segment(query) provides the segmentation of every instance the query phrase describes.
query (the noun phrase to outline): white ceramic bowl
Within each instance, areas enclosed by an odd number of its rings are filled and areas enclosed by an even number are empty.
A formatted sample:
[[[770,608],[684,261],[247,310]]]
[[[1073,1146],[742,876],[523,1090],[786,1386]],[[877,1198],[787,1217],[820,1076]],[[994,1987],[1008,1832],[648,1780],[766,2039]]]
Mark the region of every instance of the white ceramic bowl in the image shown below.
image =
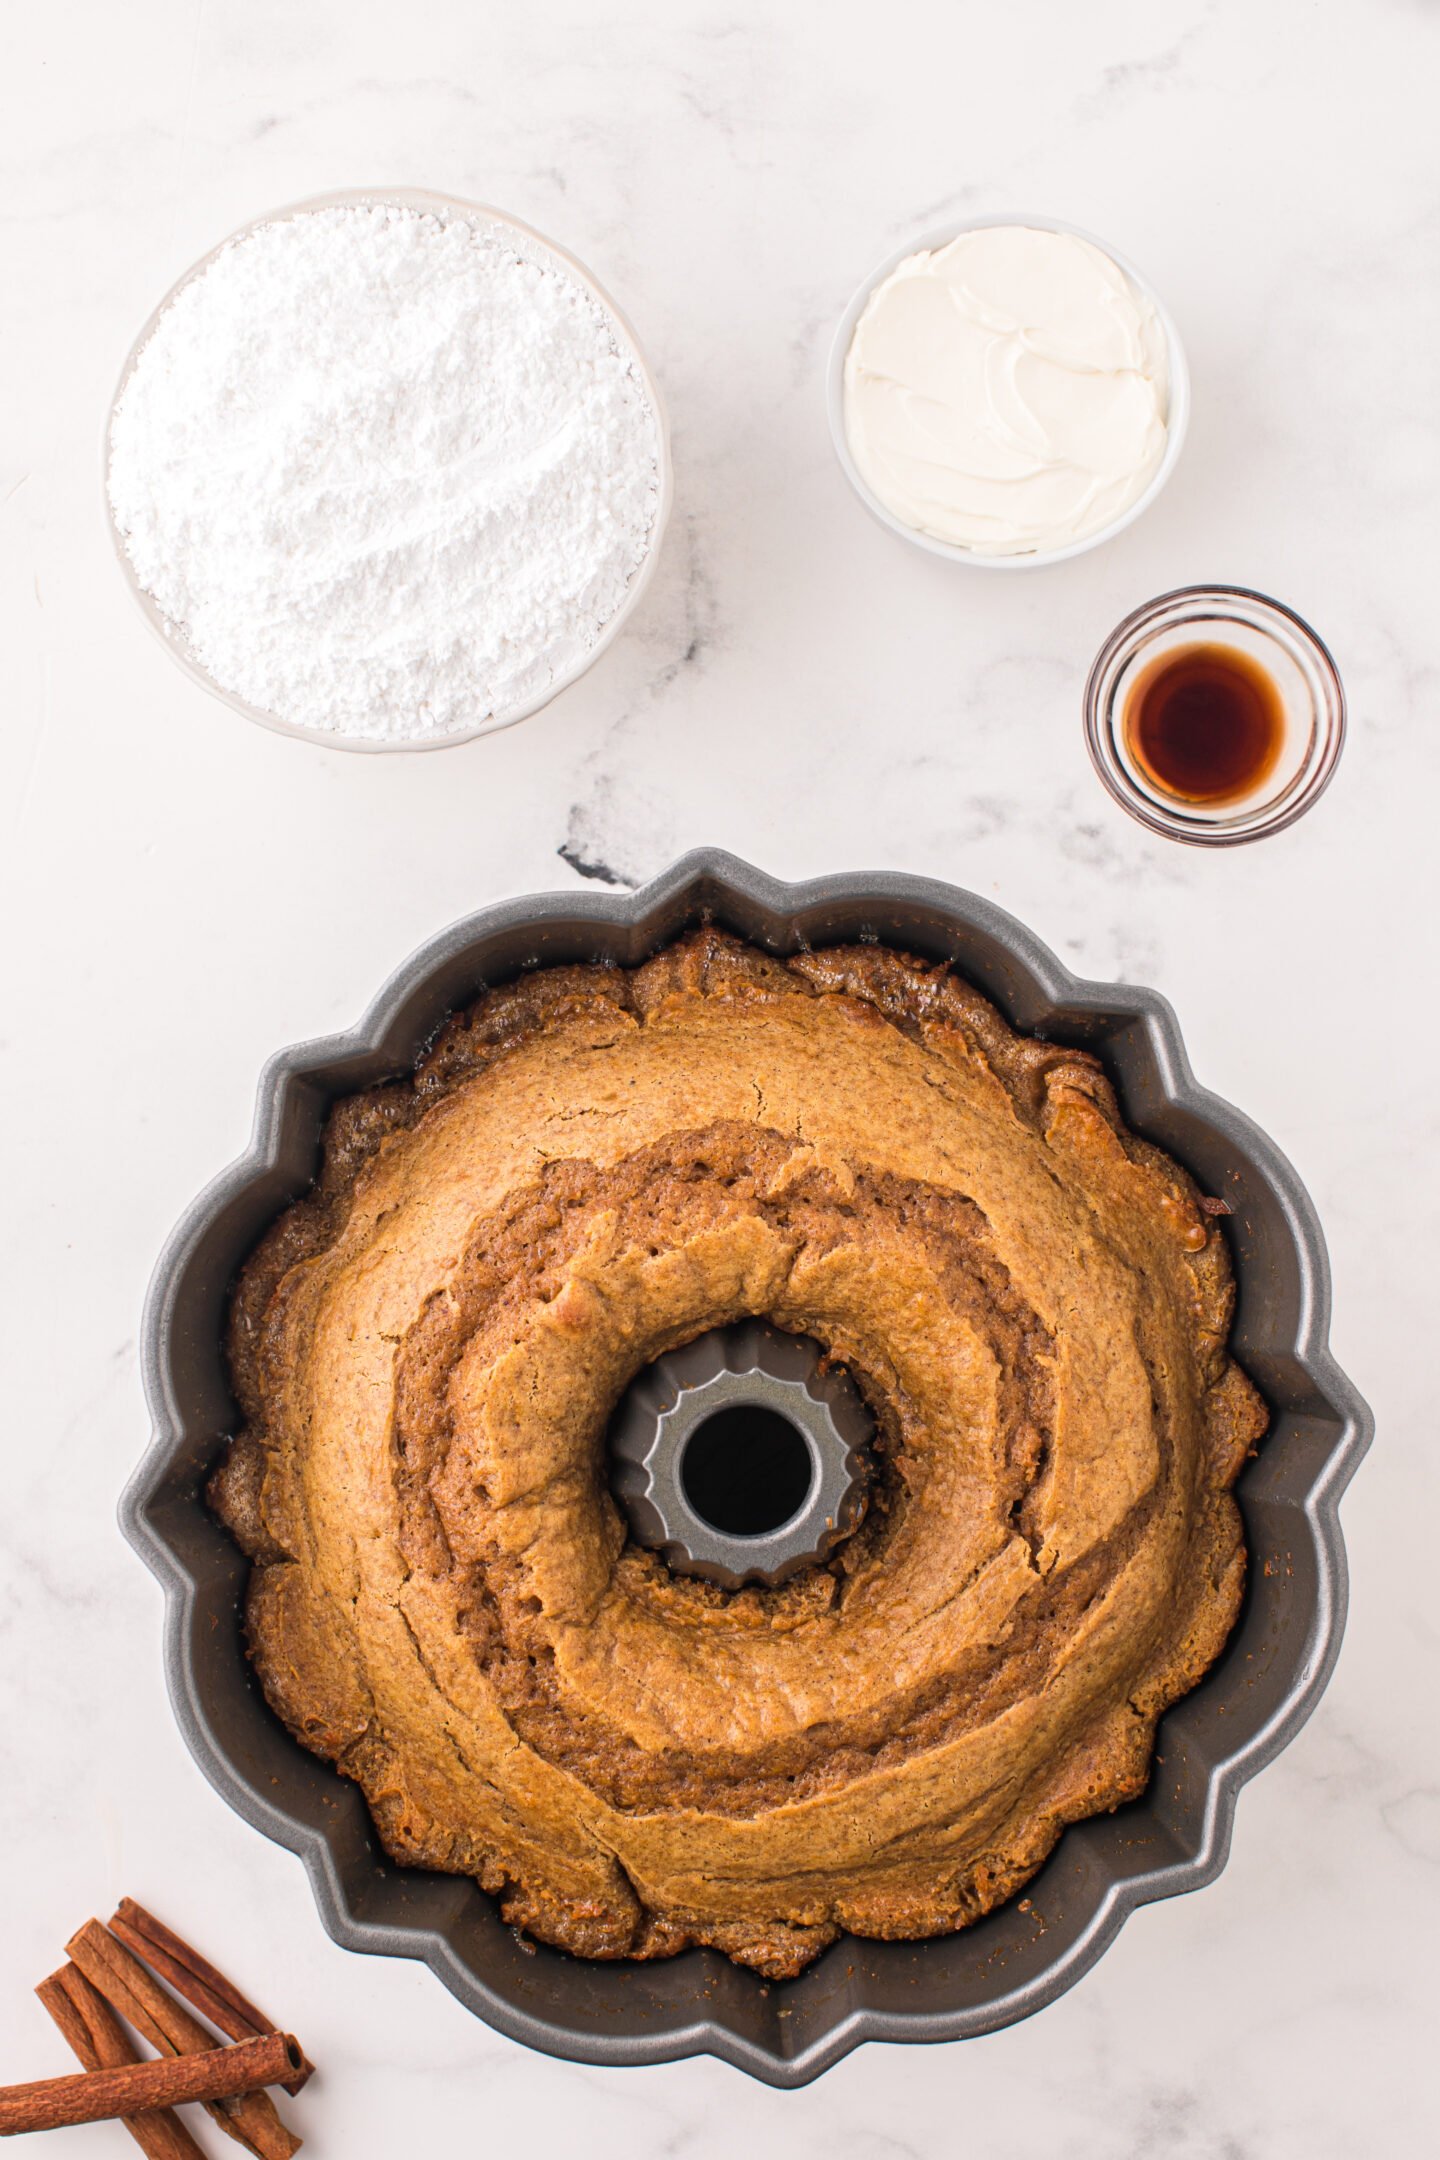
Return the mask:
[[[195,681],[233,709],[270,730],[339,750],[368,753],[433,750],[452,746],[507,728],[535,714],[582,676],[612,644],[651,581],[673,502],[673,476],[668,423],[660,393],[630,324],[611,298],[578,259],[507,212],[430,190],[388,187],[337,191],[296,202],[253,219],[219,243],[178,280],[149,317],[126,358],[106,422],[102,484],[108,479],[111,429],[115,408],[141,352],[176,295],[229,245],[254,230],[307,212],[356,204],[378,204],[466,216],[504,229],[524,258],[560,270],[583,285],[614,322],[655,414],[659,436],[658,500],[645,557],[632,576],[621,603],[586,653],[533,699],[491,715],[472,726],[403,741],[356,737],[301,725],[248,703],[215,680],[189,650],[182,634],[139,583],[105,493],[106,517],[122,572],[146,620],[175,662]]]
[[[1084,553],[1109,539],[1135,521],[1157,497],[1178,461],[1190,416],[1190,382],[1184,350],[1173,318],[1148,280],[1112,246],[1089,231],[1059,219],[1012,213],[981,216],[932,229],[899,247],[872,271],[857,289],[838,325],[827,368],[826,395],[830,430],[840,465],[862,503],[881,523],[906,540],[941,558],[985,570],[1014,571],[1048,566]],[[963,233],[1011,224],[1073,236],[1089,242],[1113,261],[1154,309],[1166,338],[1170,381],[1166,447],[1160,463],[1146,489],[1125,511],[1099,530],[1059,547],[1012,555],[987,554],[949,542],[904,523],[880,501],[858,470],[846,439],[844,408],[844,366],[856,326],[871,293],[911,255],[940,249]]]

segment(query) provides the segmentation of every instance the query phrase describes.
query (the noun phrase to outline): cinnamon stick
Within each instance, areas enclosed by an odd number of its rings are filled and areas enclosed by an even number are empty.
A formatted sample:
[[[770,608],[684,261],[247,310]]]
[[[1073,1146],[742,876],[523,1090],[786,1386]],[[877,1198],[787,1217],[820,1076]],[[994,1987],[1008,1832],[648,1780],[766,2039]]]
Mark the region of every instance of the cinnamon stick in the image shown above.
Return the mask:
[[[230,2039],[238,2041],[277,2030],[276,2024],[244,1996],[230,1980],[183,1939],[134,1900],[124,1897],[108,1923],[110,1932],[150,1966],[173,1989]],[[293,2095],[302,2080],[285,2086]],[[313,2074],[313,2066],[306,2062],[304,2077]]]
[[[291,2036],[276,2032],[229,2046],[217,2046],[201,2052],[107,2068],[0,2089],[0,2137],[119,2117],[138,2116],[161,2107],[193,2100],[218,2101],[256,2092],[299,2070],[300,2050]]]
[[[67,1964],[38,1985],[35,1992],[85,2069],[121,2068],[139,2060],[113,2011],[74,1964]],[[124,2125],[149,2160],[205,2160],[204,2153],[177,2116],[165,2108],[124,2118]]]
[[[113,2008],[162,2054],[188,2056],[219,2051],[219,2043],[98,1920],[92,1919],[67,1943],[67,1953]],[[260,2160],[290,2160],[302,2142],[285,2126],[265,2091],[253,2090],[240,2097],[214,2097],[206,2102],[207,2110],[220,2128]],[[294,2063],[284,2063],[274,2082],[287,2085],[304,2081],[304,2057],[299,2055]]]

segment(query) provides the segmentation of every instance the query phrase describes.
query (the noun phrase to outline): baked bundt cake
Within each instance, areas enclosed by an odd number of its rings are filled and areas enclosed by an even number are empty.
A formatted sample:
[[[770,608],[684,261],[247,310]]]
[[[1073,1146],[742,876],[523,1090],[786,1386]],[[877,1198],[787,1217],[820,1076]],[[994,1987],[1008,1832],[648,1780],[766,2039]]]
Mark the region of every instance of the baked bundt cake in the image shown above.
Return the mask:
[[[707,1944],[771,1977],[792,1976],[840,1933],[912,1939],[962,1927],[1022,1886],[1067,1824],[1135,1796],[1145,1784],[1157,1715],[1203,1675],[1232,1627],[1245,1557],[1231,1483],[1266,1421],[1258,1397],[1226,1352],[1233,1289],[1223,1239],[1186,1172],[1125,1129],[1101,1067],[1085,1053],[1017,1036],[954,972],[872,945],[774,958],[706,927],[632,971],[604,964],[537,970],[450,1021],[411,1078],[341,1101],[330,1116],[318,1185],[279,1219],[246,1265],[233,1300],[229,1352],[243,1423],[211,1485],[212,1502],[252,1560],[248,1636],[265,1694],[297,1738],[361,1784],[386,1848],[400,1861],[474,1876],[531,1935],[582,1956],[652,1958]],[[860,1386],[877,1426],[867,1508],[850,1536],[781,1587],[728,1590],[677,1573],[634,1541],[607,1482],[606,1428],[630,1381],[664,1351],[749,1314],[817,1340]]]

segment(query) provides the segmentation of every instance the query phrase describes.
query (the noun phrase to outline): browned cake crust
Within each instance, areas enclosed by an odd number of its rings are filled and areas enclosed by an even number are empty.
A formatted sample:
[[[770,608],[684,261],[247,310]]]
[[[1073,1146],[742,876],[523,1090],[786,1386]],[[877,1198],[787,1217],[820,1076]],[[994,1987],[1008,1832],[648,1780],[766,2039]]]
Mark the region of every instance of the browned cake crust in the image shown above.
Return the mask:
[[[1017,1890],[1069,1823],[1137,1795],[1147,1776],[1156,1719],[1218,1655],[1241,1599],[1245,1555],[1230,1487],[1266,1420],[1258,1398],[1225,1351],[1233,1292],[1224,1244],[1182,1169],[1127,1131],[1094,1059],[1018,1036],[954,973],[873,946],[774,959],[707,928],[632,971],[603,966],[538,971],[451,1021],[412,1079],[342,1102],[331,1116],[317,1189],[281,1217],[245,1267],[233,1304],[229,1353],[245,1423],[211,1485],[212,1502],[254,1561],[247,1606],[252,1654],[269,1700],[300,1740],[357,1780],[396,1859],[478,1877],[514,1923],[581,1956],[650,1958],[707,1943],[772,1977],[796,1973],[841,1931],[908,1939],[959,1928]],[[751,1313],[816,1338],[855,1375],[878,1420],[878,1468],[863,1523],[828,1559],[775,1590],[726,1591],[676,1574],[631,1541],[605,1481],[606,1424],[631,1377],[664,1350]]]

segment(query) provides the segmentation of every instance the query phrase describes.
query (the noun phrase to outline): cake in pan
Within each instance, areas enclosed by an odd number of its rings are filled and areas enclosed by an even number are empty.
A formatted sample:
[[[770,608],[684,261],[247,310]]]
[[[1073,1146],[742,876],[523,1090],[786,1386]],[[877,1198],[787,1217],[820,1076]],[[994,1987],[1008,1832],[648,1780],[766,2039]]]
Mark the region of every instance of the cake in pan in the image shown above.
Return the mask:
[[[269,1701],[300,1741],[360,1782],[387,1850],[399,1861],[475,1876],[531,1935],[582,1956],[656,1958],[703,1943],[775,1979],[796,1974],[840,1933],[912,1939],[960,1928],[1020,1888],[1068,1823],[1116,1805],[1144,1787],[1157,1717],[1213,1662],[1238,1611],[1246,1561],[1231,1485],[1266,1422],[1261,1402],[1226,1351],[1234,1291],[1222,1236],[1187,1173],[1124,1127],[1102,1068],[1084,1052],[1022,1038],[953,971],[870,944],[776,958],[705,927],[631,971],[607,964],[537,970],[451,1020],[412,1076],[336,1105],[315,1190],[282,1215],[244,1268],[232,1306],[229,1353],[243,1422],[211,1484],[211,1500],[254,1563],[247,1602],[251,1651]],[[750,1314],[813,1339],[854,1378],[876,1420],[867,1508],[849,1536],[781,1587],[728,1591],[680,1573],[634,1542],[607,1478],[606,1430],[629,1382],[665,1351]]]

